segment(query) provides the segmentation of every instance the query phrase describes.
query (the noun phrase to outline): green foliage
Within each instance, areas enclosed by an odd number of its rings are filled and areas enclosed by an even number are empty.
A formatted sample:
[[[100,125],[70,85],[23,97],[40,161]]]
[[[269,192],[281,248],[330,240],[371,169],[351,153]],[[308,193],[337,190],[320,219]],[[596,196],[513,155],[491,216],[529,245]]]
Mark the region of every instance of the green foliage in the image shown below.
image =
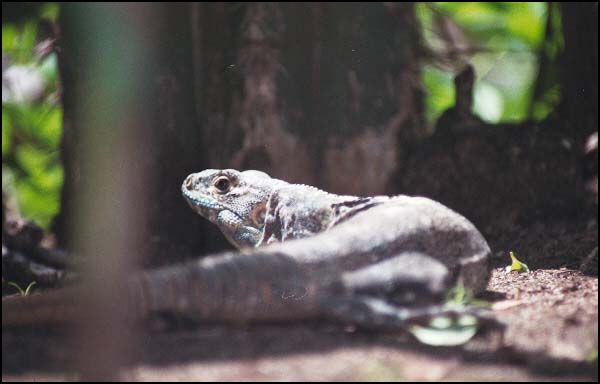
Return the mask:
[[[550,12],[546,3],[502,3],[471,2],[467,3],[418,3],[417,14],[422,26],[425,43],[436,55],[435,63],[441,68],[435,72],[427,65],[422,73],[422,79],[427,91],[426,108],[427,118],[432,122],[446,109],[454,104],[452,76],[467,61],[474,66],[476,73],[474,113],[489,122],[517,121],[529,118],[544,119],[551,111],[559,100],[558,75],[550,70],[540,91],[537,83],[540,59],[552,55],[556,57],[562,48],[561,42],[560,23],[556,20],[558,12]],[[545,62],[545,66],[556,67],[556,62]],[[537,99],[544,99],[541,104]]]
[[[32,21],[22,25],[6,24],[2,24],[2,50],[3,54],[8,54],[12,63],[21,64],[26,64],[31,63],[34,59],[33,47],[35,45],[37,33],[37,23]]]
[[[57,22],[59,14],[59,7],[58,3],[45,3],[41,8],[40,13],[40,17],[49,20],[53,22]]]
[[[538,47],[544,38],[544,19],[546,11],[546,4],[542,2],[470,2],[466,3],[446,2],[432,3],[437,11],[452,18],[455,22],[461,26],[466,33],[478,42],[493,44],[494,48],[506,49],[511,48],[525,48]]]
[[[5,114],[3,110],[2,117],[2,157],[3,159],[8,152],[10,147],[11,133],[11,129],[8,117]]]
[[[446,296],[446,303],[452,306],[462,306],[466,305],[471,301],[473,297],[472,293],[468,291],[462,282],[459,282],[456,286],[449,290]]]
[[[22,215],[46,228],[60,209],[59,200],[63,177],[63,171],[59,159],[59,146],[62,129],[62,108],[58,100],[58,71],[56,54],[52,53],[41,55],[35,49],[43,37],[38,34],[38,24],[43,17],[47,22],[56,21],[58,14],[58,5],[54,3],[46,3],[40,10],[39,18],[16,24],[2,24],[2,52],[8,63],[5,73],[12,71],[14,77],[12,82],[3,80],[2,132],[3,191],[14,194]]]
[[[452,74],[448,72],[431,65],[426,65],[422,70],[422,81],[427,91],[427,96],[425,100],[425,113],[428,121],[433,121],[440,117],[441,113],[455,104],[455,90],[453,84],[453,78]]]
[[[564,48],[564,39],[562,33],[562,25],[560,13],[559,3],[554,2],[549,4],[546,28],[546,37],[540,49],[540,54],[542,58],[542,63],[534,92],[530,110],[532,116],[534,120],[540,120],[548,116],[559,102],[561,97],[560,85],[558,81],[559,75],[559,57]]]
[[[465,287],[462,281],[459,281],[454,287],[449,290],[446,296],[445,305],[446,308],[456,308],[470,306],[470,307],[485,308],[490,308],[490,303],[484,300],[476,299],[471,291]]]

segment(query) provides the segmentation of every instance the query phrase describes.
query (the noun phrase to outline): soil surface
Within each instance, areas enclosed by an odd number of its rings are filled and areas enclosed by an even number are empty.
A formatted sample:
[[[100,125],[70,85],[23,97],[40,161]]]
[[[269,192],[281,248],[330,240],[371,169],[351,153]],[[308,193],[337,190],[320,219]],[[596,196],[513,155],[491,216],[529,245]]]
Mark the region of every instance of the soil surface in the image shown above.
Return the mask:
[[[564,223],[549,223],[488,235],[493,248],[497,251],[494,260],[496,267],[483,299],[490,302],[497,318],[505,325],[504,329],[483,329],[478,336],[462,347],[440,348],[420,345],[405,334],[364,332],[343,325],[317,321],[289,324],[261,324],[242,327],[207,325],[146,333],[136,349],[134,361],[124,369],[124,377],[131,380],[353,380],[447,380],[596,381],[598,373],[597,360],[598,328],[598,276],[586,276],[577,269],[578,260],[583,260],[597,246],[598,236],[597,226],[577,229]],[[56,380],[75,379],[70,335],[66,329],[54,327],[2,329],[2,380]],[[510,263],[506,253],[510,249],[533,270],[529,273],[507,273],[503,268]]]

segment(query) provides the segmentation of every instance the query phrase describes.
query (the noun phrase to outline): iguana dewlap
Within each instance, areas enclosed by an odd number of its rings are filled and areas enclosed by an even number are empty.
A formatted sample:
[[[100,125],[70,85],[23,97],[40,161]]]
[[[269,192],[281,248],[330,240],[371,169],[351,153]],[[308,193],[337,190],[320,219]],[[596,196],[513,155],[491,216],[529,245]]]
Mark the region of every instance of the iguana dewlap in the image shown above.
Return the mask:
[[[183,195],[193,210],[218,226],[228,240],[241,251],[212,255],[196,260],[141,273],[131,279],[129,295],[136,318],[156,312],[173,312],[199,319],[233,321],[274,320],[325,317],[374,328],[397,328],[427,316],[448,312],[439,305],[446,291],[459,282],[474,293],[482,291],[488,283],[490,250],[480,232],[465,218],[446,207],[427,198],[402,196],[355,197],[330,194],[310,186],[290,184],[257,171],[228,170],[204,170],[188,176],[181,187]],[[11,324],[11,307],[3,303],[3,324]]]

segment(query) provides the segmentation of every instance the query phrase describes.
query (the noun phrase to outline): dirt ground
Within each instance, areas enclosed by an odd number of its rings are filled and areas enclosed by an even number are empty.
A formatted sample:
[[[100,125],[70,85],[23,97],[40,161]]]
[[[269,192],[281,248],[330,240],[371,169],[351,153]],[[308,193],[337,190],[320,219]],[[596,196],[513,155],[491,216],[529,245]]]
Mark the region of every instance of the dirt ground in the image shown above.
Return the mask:
[[[408,335],[359,331],[343,325],[320,322],[285,324],[262,324],[240,327],[217,325],[202,325],[198,327],[146,333],[136,351],[134,361],[124,369],[124,377],[131,380],[200,380],[204,381],[247,380],[409,380],[596,381],[598,374],[597,360],[598,328],[598,276],[587,276],[576,269],[577,265],[598,243],[597,227],[575,229],[564,223],[554,223],[515,229],[511,232],[491,234],[491,243],[496,252],[494,260],[495,268],[484,299],[490,301],[497,318],[505,325],[505,329],[485,329],[465,346],[449,348],[429,347],[417,344]],[[45,327],[39,328],[2,329],[2,380],[53,380],[76,379],[77,375],[69,370],[73,358],[66,329]],[[520,259],[530,265],[532,272],[526,274],[506,273],[502,267],[508,263],[507,250],[515,251]]]

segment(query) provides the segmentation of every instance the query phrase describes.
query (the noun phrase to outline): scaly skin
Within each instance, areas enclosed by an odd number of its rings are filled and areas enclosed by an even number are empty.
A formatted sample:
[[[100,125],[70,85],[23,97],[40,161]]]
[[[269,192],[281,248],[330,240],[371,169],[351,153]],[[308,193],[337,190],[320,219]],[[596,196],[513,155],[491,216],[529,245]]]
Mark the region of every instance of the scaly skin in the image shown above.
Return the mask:
[[[142,312],[173,311],[203,319],[244,321],[304,318],[318,316],[333,317],[374,327],[381,322],[395,327],[410,319],[440,311],[439,307],[424,304],[421,308],[396,307],[390,304],[396,301],[430,304],[441,298],[446,290],[460,279],[468,290],[479,292],[486,287],[489,275],[488,261],[490,252],[486,242],[473,225],[460,215],[429,199],[403,196],[363,198],[330,194],[309,186],[289,184],[258,171],[206,170],[187,177],[182,186],[182,194],[195,211],[217,225],[233,245],[243,250],[239,253],[228,253],[150,273],[145,279],[147,287],[153,287],[151,308],[144,308]]]
[[[374,328],[401,328],[413,321],[439,313],[452,314],[439,306],[444,293],[459,280],[474,293],[482,291],[488,283],[490,249],[478,230],[465,218],[438,203],[425,198],[401,196],[363,198],[330,194],[309,186],[289,184],[258,171],[207,170],[188,176],[182,186],[182,194],[195,211],[217,225],[228,239],[241,250],[206,257],[198,260],[142,273],[131,279],[130,295],[136,318],[156,312],[174,312],[198,319],[232,321],[279,320],[315,317],[325,317]],[[10,307],[3,301],[3,324],[10,324],[4,314],[10,315]]]

